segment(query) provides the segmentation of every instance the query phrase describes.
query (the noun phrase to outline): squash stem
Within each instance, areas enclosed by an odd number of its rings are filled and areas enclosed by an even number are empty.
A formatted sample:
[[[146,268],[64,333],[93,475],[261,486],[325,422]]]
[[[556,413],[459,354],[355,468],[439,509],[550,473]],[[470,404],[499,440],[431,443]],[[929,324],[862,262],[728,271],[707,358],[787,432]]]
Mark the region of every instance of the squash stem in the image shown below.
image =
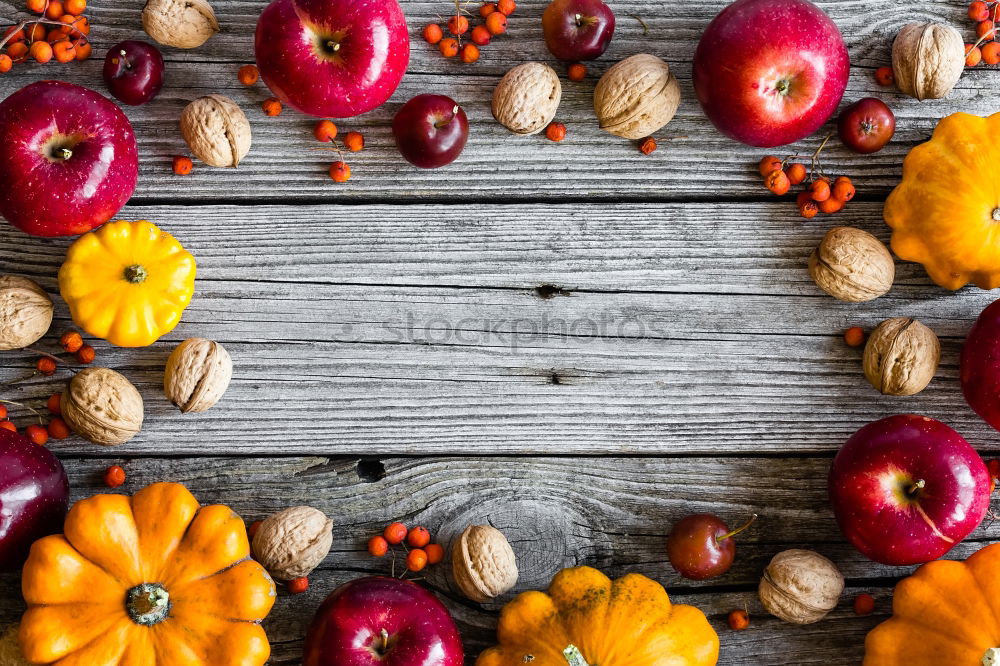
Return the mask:
[[[571,644],[564,649],[563,654],[564,657],[570,666],[590,666],[580,651],[576,646]]]
[[[152,626],[165,620],[169,614],[171,607],[168,591],[161,585],[157,583],[143,583],[128,590],[125,603],[126,611],[132,621],[142,626]]]
[[[146,269],[142,265],[136,264],[125,267],[123,275],[126,281],[132,284],[138,284],[144,282],[148,276]]]

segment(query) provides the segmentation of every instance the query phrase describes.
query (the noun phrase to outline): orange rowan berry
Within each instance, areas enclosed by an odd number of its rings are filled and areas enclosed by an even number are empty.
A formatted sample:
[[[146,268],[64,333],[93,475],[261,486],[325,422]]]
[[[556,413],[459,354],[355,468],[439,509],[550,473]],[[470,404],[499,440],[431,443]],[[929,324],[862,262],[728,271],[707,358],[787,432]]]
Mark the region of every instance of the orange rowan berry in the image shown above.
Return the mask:
[[[26,39],[30,42],[41,40],[44,40],[47,34],[47,29],[42,23],[34,23],[25,27],[25,31]]]
[[[32,43],[29,52],[31,57],[38,62],[43,64],[51,61],[53,57],[53,50],[51,45],[45,41],[36,41]]]
[[[858,615],[868,615],[875,611],[875,600],[870,594],[863,593],[856,596],[853,602],[854,611]]]
[[[86,0],[65,0],[63,4],[64,11],[68,14],[77,15],[77,16],[81,14],[86,10],[87,6]]]
[[[968,17],[974,21],[982,21],[988,19],[990,15],[990,12],[987,3],[981,0],[975,0],[969,4],[967,12]]]
[[[262,102],[261,107],[265,115],[271,117],[277,116],[281,114],[283,109],[281,102],[276,98],[272,97]]]
[[[76,55],[74,46],[65,36],[63,39],[53,45],[53,53],[57,62],[62,63],[66,63],[75,60]]]
[[[430,543],[430,533],[424,526],[418,526],[410,529],[407,535],[406,541],[409,546],[415,548],[423,548]]]
[[[567,70],[568,79],[575,82],[580,82],[586,77],[587,71],[587,67],[581,63],[572,63]]]
[[[645,155],[648,155],[656,151],[658,146],[656,141],[654,137],[650,136],[645,138],[640,141],[639,146],[639,151]]]
[[[456,39],[449,37],[441,40],[438,45],[439,50],[444,57],[449,58],[456,56],[459,51],[458,41]]]
[[[504,14],[504,15],[509,16],[516,10],[516,2],[513,0],[498,0],[497,5],[497,11]]]
[[[764,183],[768,190],[778,196],[782,196],[788,192],[791,185],[788,176],[782,169],[778,169],[769,173],[764,179]]]
[[[429,544],[423,549],[427,556],[428,564],[432,565],[437,564],[444,559],[444,548],[438,544]]]
[[[14,423],[8,420],[0,421],[0,428],[2,428],[16,433],[17,429]]]
[[[466,33],[469,29],[469,21],[464,15],[456,14],[450,18],[447,25],[450,33],[457,36]]]
[[[252,540],[257,532],[261,526],[263,521],[259,520],[251,522],[247,529],[247,534],[249,539]]]
[[[255,64],[246,64],[239,68],[237,76],[239,82],[246,86],[254,85],[259,79],[259,70]]]
[[[883,86],[889,86],[893,85],[895,81],[893,68],[889,66],[884,66],[876,69],[874,76],[877,83]]]
[[[835,181],[831,193],[831,197],[845,203],[851,200],[856,195],[856,190],[849,178],[843,177],[838,177]]]
[[[424,569],[428,562],[428,557],[425,551],[419,548],[414,548],[407,554],[406,565],[408,570],[414,572],[418,572]]]
[[[507,29],[507,16],[501,12],[497,11],[486,17],[485,26],[492,35],[499,35],[505,33]]]
[[[548,139],[554,142],[560,142],[564,140],[566,135],[566,128],[563,123],[553,122],[546,127],[546,135]]]
[[[364,147],[364,138],[362,134],[355,131],[350,131],[344,137],[344,144],[346,149],[352,152],[360,152]]]
[[[995,26],[993,21],[989,20],[984,20],[977,23],[976,30],[978,36],[983,39],[993,39],[995,34]]]
[[[40,14],[45,11],[46,5],[47,0],[26,0],[26,9],[33,13]]]
[[[408,533],[406,526],[400,522],[394,522],[387,526],[384,530],[382,535],[389,544],[393,545],[397,545],[403,542]]]
[[[792,185],[797,185],[805,181],[807,174],[806,167],[800,163],[791,163],[786,170],[786,173]]]
[[[470,42],[468,42],[462,46],[460,58],[463,62],[469,64],[476,62],[480,56],[480,51],[477,45]]]
[[[61,394],[57,393],[50,396],[47,401],[46,405],[49,412],[54,415],[61,415],[61,408],[60,404],[61,400]]]
[[[5,54],[0,54],[0,73],[4,73],[8,72],[12,68],[13,62],[9,55]]]
[[[497,4],[495,3],[489,2],[481,5],[479,12],[482,18],[486,18],[490,14],[498,11]]]
[[[89,58],[92,52],[92,46],[88,40],[81,39],[74,42],[76,53],[76,59],[79,61],[85,60]]]
[[[29,47],[22,40],[9,45],[7,48],[7,54],[12,60],[18,60],[23,59],[27,55]]]
[[[189,175],[193,170],[194,164],[190,157],[183,156],[174,156],[172,164],[173,172],[177,175]]]
[[[843,337],[846,344],[851,347],[859,347],[864,344],[866,337],[864,329],[861,327],[856,326],[848,329],[844,332]]]
[[[382,557],[386,555],[389,549],[389,545],[385,538],[381,536],[374,536],[367,542],[367,549],[369,554],[374,557]]]
[[[47,427],[47,430],[51,438],[60,440],[68,438],[71,434],[68,426],[62,418],[57,416],[50,421]]]
[[[0,421],[5,420],[6,420],[8,412],[7,407],[1,403],[0,404]]]
[[[46,356],[42,356],[36,362],[36,369],[44,375],[49,376],[53,375],[56,371],[57,365],[55,360]]]
[[[821,202],[830,198],[831,194],[831,189],[828,181],[822,178],[820,178],[812,182],[808,187],[812,200],[816,202]]]
[[[349,165],[342,161],[337,161],[332,164],[329,169],[329,175],[332,180],[339,183],[347,182],[351,176],[351,170]]]
[[[761,159],[758,166],[758,169],[761,176],[766,176],[773,171],[782,169],[782,163],[780,159],[772,155],[768,155]]]
[[[117,488],[124,484],[126,477],[125,470],[119,465],[112,465],[106,469],[104,476],[104,482],[107,487],[112,488]]]
[[[987,43],[982,47],[981,52],[982,61],[989,65],[993,65],[1000,64],[1000,42],[994,42],[996,41]]]
[[[85,344],[76,352],[75,357],[78,362],[85,365],[92,363],[95,359],[96,355],[95,349],[89,344]]]
[[[6,41],[7,44],[23,41],[26,37],[24,29],[17,26],[11,26],[6,28],[1,39]]]
[[[82,347],[83,341],[81,334],[76,331],[70,330],[63,334],[60,339],[60,345],[67,353],[74,353]]]
[[[37,424],[33,424],[26,427],[24,434],[27,438],[35,444],[41,446],[48,442],[49,433],[44,426]]]
[[[727,620],[730,629],[734,631],[741,631],[747,629],[750,623],[750,619],[746,610],[740,609],[738,610],[734,610],[729,613]]]
[[[443,37],[443,31],[439,25],[435,24],[428,24],[423,31],[423,37],[426,42],[430,44],[438,44]]]
[[[45,11],[45,17],[52,20],[58,20],[65,13],[62,1],[60,0],[49,0],[48,8]]]
[[[484,46],[490,43],[492,36],[488,29],[483,25],[478,25],[473,28],[471,32],[470,38],[473,43],[480,46]]]
[[[49,31],[46,36],[45,41],[47,41],[54,47],[57,42],[68,39],[67,33],[63,31],[63,27],[55,28]]]
[[[337,136],[338,130],[334,122],[328,119],[324,119],[317,122],[314,128],[314,137],[321,142],[332,142]]]
[[[77,32],[85,36],[89,34],[91,30],[88,17],[83,16],[78,16],[71,23],[72,28]]]
[[[819,207],[815,201],[811,200],[805,203],[804,203],[799,206],[800,213],[803,218],[810,219],[814,218],[819,212]]]
[[[843,209],[845,202],[834,197],[835,196],[831,196],[825,200],[817,203],[820,211],[826,214],[834,214]]]
[[[309,587],[309,582],[307,577],[300,577],[291,580],[286,583],[286,587],[291,594],[296,595],[301,594],[307,591]]]
[[[983,53],[980,48],[972,44],[966,44],[965,47],[966,52],[965,63],[967,67],[974,67],[982,61],[983,57]]]

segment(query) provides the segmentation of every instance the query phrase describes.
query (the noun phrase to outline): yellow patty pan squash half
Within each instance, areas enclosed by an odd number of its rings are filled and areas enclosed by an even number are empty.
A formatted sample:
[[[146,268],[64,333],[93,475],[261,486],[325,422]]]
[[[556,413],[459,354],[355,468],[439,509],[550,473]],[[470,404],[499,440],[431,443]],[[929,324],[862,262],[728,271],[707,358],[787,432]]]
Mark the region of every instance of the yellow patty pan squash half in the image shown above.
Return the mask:
[[[148,221],[121,221],[109,223],[78,238],[70,247],[58,276],[61,295],[69,306],[73,322],[88,333],[122,347],[148,346],[175,328],[193,295],[196,266],[194,258],[177,240]]]
[[[244,521],[229,508],[219,505],[201,507],[184,485],[158,482],[131,496],[103,493],[75,503],[67,517],[63,534],[44,537],[33,544],[22,574],[22,592],[28,606],[20,625],[19,640],[23,654],[32,663],[68,666],[262,666],[270,656],[270,646],[260,622],[267,616],[275,600],[275,585],[263,567],[251,559]]]
[[[483,652],[476,661],[476,666],[660,666],[711,666],[717,663],[720,640],[702,612],[693,606],[672,604],[662,585],[640,574],[631,573],[613,581],[598,570],[588,567],[563,569],[554,577],[547,592],[533,591],[522,593],[503,608],[497,629],[498,645]]]
[[[923,565],[896,586],[893,597],[893,616],[873,629],[866,638],[863,666],[980,666],[1000,663],[1000,543],[980,549],[965,561],[936,560]]]
[[[954,113],[939,122],[930,140],[913,148],[904,160],[902,181],[889,196],[884,208],[884,219],[893,230],[890,246],[901,259],[921,263],[932,280],[940,286],[954,290],[971,282],[984,289],[1000,287],[1000,179],[991,176],[1000,160],[1000,113],[984,118],[964,113]]]

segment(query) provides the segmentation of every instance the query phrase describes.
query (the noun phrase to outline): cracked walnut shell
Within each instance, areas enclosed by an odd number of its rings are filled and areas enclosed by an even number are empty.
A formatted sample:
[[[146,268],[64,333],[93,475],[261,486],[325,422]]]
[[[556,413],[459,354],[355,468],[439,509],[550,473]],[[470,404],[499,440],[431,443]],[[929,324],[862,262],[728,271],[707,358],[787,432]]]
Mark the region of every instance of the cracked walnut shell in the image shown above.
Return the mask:
[[[119,373],[106,368],[92,367],[80,371],[72,378],[62,395],[60,403],[61,415],[72,430],[89,441],[104,445],[117,445],[127,441],[140,432],[143,420],[143,400],[135,386]]]
[[[53,302],[42,287],[28,278],[10,275],[0,275],[0,350],[4,351],[28,347],[44,336],[49,329],[53,318]]]
[[[525,135],[536,134],[546,128],[553,119],[560,104],[562,91],[558,75],[550,66],[535,62],[529,62],[515,67],[508,71],[500,81],[494,91],[492,99],[492,113],[494,118],[513,133]]]
[[[210,166],[219,167],[236,167],[250,150],[252,137],[250,123],[238,105],[226,96],[212,94],[198,99],[188,104],[182,112],[180,119],[180,127],[182,135],[194,155]]]
[[[779,553],[770,561],[759,584],[758,594],[764,608],[773,615],[785,621],[796,624],[810,624],[820,620],[836,607],[844,587],[844,578],[834,563],[825,557],[813,551],[800,549],[791,549]]]
[[[933,331],[913,318],[899,317],[886,320],[879,324],[872,333],[865,347],[863,361],[864,374],[873,387],[885,395],[904,396],[913,395],[923,390],[932,380],[940,361],[941,349],[939,339]]]
[[[204,412],[216,404],[227,389],[232,376],[232,360],[225,348],[217,342],[202,338],[192,338],[184,341],[173,350],[167,361],[164,374],[164,390],[167,398],[183,412]]]
[[[206,0],[148,0],[142,12],[143,27],[147,34],[160,44],[187,49],[199,47],[221,29],[211,6]]]
[[[911,23],[904,26],[897,35],[892,45],[892,65],[896,84],[902,92],[919,100],[944,98],[959,80],[965,68],[965,46],[961,34],[951,26],[935,23]]]
[[[809,260],[809,274],[818,286],[833,297],[846,302],[859,302],[870,301],[883,295],[891,289],[895,275],[893,258],[884,244],[871,234],[853,227],[834,227],[825,236]]]
[[[602,76],[594,91],[594,109],[601,128],[612,134],[629,139],[640,139],[651,135],[669,123],[677,111],[681,96],[679,84],[666,63],[656,56],[645,54],[637,54],[614,65]]]
[[[252,546],[254,558],[276,578],[285,581],[306,576],[320,564],[329,552],[332,545],[332,522],[320,510],[307,506],[298,506],[285,509],[266,518],[260,525],[254,536]]]
[[[518,573],[515,554],[502,532],[490,526],[472,525],[467,528],[454,543],[451,550],[453,576],[459,588],[470,600],[480,603],[484,603],[505,593],[514,587],[518,578]]]

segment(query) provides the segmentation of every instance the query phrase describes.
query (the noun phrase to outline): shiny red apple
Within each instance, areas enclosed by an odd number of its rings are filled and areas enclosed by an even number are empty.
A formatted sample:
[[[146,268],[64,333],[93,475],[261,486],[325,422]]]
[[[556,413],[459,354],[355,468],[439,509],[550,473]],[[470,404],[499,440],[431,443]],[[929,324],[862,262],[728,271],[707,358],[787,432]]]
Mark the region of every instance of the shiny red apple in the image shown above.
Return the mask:
[[[448,611],[432,593],[412,582],[382,577],[368,577],[349,582],[334,590],[318,609],[306,636],[303,666],[462,666],[464,659],[462,642],[458,631]]]
[[[92,90],[60,81],[40,81],[22,88],[0,103],[0,164],[4,164],[0,187],[0,214],[15,226],[30,234],[41,236],[64,236],[84,233],[106,222],[129,200],[135,188],[138,175],[138,156],[135,136],[127,118],[115,104]]]
[[[257,23],[255,46],[256,59],[263,81],[280,100],[306,114],[338,118],[351,117],[379,107],[389,99],[398,86],[408,66],[410,50],[408,31],[403,13],[396,0],[274,0],[261,14]]]
[[[667,551],[669,560],[672,566],[681,576],[694,580],[703,580],[720,576],[729,570],[735,558],[735,536],[749,527],[756,520],[756,515],[739,528],[732,530],[719,518],[710,514],[695,514],[683,518],[674,525],[667,540]]]
[[[846,88],[850,65],[848,53],[840,31],[823,11],[807,0],[737,0],[717,15],[704,32],[694,55],[693,81],[696,94],[705,113],[718,129],[731,138],[753,146],[768,147],[791,143],[812,134],[835,112]]]
[[[829,474],[829,493],[836,519],[845,537],[861,552],[874,561],[888,565],[910,565],[926,562],[942,556],[974,530],[985,517],[990,501],[990,478],[986,467],[977,452],[952,428],[934,419],[914,414],[904,414],[889,417],[864,426],[849,439],[835,457]]]
[[[579,61],[596,59],[604,53],[613,36],[615,25],[615,16],[610,7],[601,0],[553,0],[545,9],[542,16],[542,26],[546,44],[550,52],[558,59],[568,61]]]
[[[27,556],[31,544],[38,539],[61,531],[68,506],[69,486],[63,466],[47,448],[35,444],[22,435],[0,428],[0,570],[9,571],[20,568]]]
[[[879,99],[870,97],[861,99],[843,110],[839,116],[838,133],[841,140],[852,151],[863,154],[873,153],[882,149],[893,137],[895,128],[895,116],[889,107]]]
[[[453,162],[462,152],[468,137],[468,121],[465,111],[452,99],[443,95],[423,94],[413,98],[399,110],[393,120],[392,129],[397,147],[405,159],[420,168],[437,168]]]
[[[109,49],[104,62],[103,77],[109,90],[115,98],[126,104],[136,106],[144,104],[153,99],[161,90],[164,82],[164,61],[160,52],[155,46],[145,42],[134,40],[127,40],[114,45]]]
[[[960,366],[960,378],[963,392],[966,400],[976,413],[994,428],[1000,430],[1000,299],[985,308],[968,334],[961,353]]]

